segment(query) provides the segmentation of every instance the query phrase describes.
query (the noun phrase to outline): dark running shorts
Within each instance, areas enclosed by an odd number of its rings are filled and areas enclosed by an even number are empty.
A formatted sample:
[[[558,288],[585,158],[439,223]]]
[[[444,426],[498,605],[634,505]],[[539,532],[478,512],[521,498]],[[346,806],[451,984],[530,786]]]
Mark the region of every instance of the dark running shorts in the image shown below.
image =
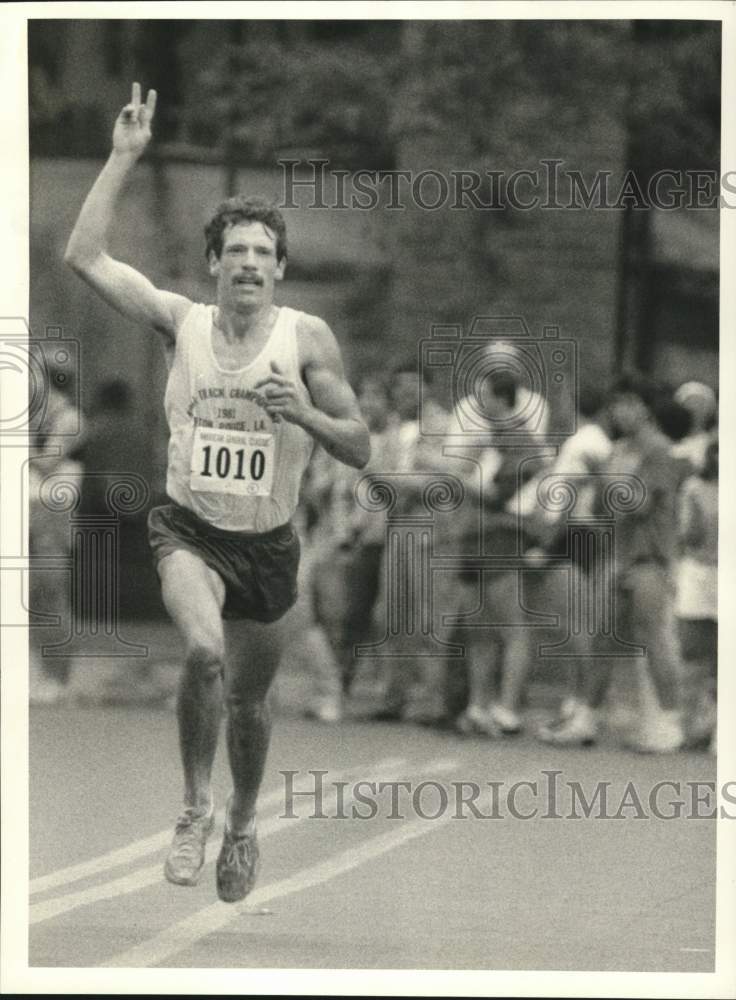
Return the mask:
[[[223,618],[233,619],[246,618],[264,622],[276,621],[295,603],[297,596],[297,573],[300,555],[300,542],[296,531],[290,522],[263,534],[249,534],[222,530],[207,523],[185,508],[174,502],[151,509],[148,518],[149,540],[156,564],[177,549],[184,549],[197,555],[223,579],[226,589]]]

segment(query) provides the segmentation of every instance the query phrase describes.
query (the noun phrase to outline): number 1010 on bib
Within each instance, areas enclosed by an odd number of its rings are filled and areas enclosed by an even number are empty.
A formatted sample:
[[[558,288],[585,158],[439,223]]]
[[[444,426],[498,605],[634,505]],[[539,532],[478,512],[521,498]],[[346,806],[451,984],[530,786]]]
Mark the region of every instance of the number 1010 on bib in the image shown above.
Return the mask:
[[[190,484],[191,491],[245,496],[270,496],[273,475],[274,441],[273,435],[231,431],[222,431],[197,427],[194,434],[192,453]]]

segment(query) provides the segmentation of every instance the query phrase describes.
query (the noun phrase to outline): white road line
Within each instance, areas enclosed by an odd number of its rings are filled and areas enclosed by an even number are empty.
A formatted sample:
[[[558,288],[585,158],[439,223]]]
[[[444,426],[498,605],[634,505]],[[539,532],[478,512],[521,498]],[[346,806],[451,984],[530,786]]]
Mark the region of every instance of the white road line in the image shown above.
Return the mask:
[[[117,878],[77,891],[32,904],[29,911],[29,924],[33,925],[62,915],[80,907],[139,891],[162,880],[161,863],[156,863]],[[278,814],[267,818],[259,824],[259,839],[263,840],[278,833],[286,832],[309,816],[295,811],[295,817],[283,820]],[[387,758],[371,766],[374,771],[373,777],[365,780],[394,781],[407,764],[406,758]],[[457,760],[440,758],[430,762],[418,772],[412,767],[409,773],[443,774],[453,770],[458,766]],[[336,800],[337,794],[334,789],[324,794],[323,809],[328,809]],[[345,772],[332,772],[328,785],[340,779]],[[344,805],[349,804],[354,797],[348,792],[344,798]]]
[[[432,821],[414,820],[403,824],[399,827],[339,853],[292,876],[255,890],[247,899],[247,904],[233,905],[217,902],[172,925],[148,941],[116,955],[100,964],[104,967],[129,967],[138,968],[156,965],[192,945],[202,938],[220,929],[236,917],[246,915],[249,909],[310,888],[331,880],[392,850],[413,839],[435,831],[451,817],[446,813]]]
[[[31,904],[29,911],[29,924],[33,925],[58,916],[83,906],[141,890],[162,880],[162,864],[158,862],[128,874],[87,888]],[[307,818],[307,814],[299,814],[296,810],[294,818],[282,819],[278,813],[267,818],[259,824],[259,836],[260,840],[291,829],[299,822]],[[388,780],[406,764],[405,758],[388,758],[370,766],[380,773],[380,780]],[[337,798],[334,790],[323,797],[323,809],[328,807]],[[330,783],[341,779],[346,772],[333,772],[330,776]],[[283,802],[283,790],[274,794],[279,801]],[[166,834],[164,845],[168,844],[171,834],[170,829]],[[345,796],[345,802],[350,801],[350,796]]]
[[[82,879],[119,866],[156,852],[168,844],[172,836],[172,827],[167,829],[94,858],[52,872],[46,875],[38,877],[30,882],[29,889],[31,895],[74,882]],[[221,813],[217,814],[217,820],[221,821]]]
[[[171,841],[173,826],[173,825],[148,837],[130,843],[99,856],[52,872],[31,880],[29,890],[31,895],[74,882],[131,862],[167,847]],[[284,790],[281,786],[259,799],[258,806],[259,811],[263,811],[283,801]],[[358,769],[354,767],[351,771],[331,772],[329,776],[331,781],[338,780]],[[216,817],[217,822],[221,823],[223,819],[223,811],[219,810]]]

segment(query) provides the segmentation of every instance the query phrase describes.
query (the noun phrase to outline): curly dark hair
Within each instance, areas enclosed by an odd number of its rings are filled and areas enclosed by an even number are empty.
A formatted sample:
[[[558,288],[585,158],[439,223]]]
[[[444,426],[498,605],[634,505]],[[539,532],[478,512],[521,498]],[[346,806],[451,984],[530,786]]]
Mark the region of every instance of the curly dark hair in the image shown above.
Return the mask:
[[[287,256],[287,243],[286,226],[283,216],[275,204],[256,197],[235,196],[226,200],[219,205],[204,231],[206,242],[205,256],[209,260],[211,250],[219,260],[222,250],[224,233],[228,228],[241,222],[260,222],[276,234],[276,254],[278,263]]]

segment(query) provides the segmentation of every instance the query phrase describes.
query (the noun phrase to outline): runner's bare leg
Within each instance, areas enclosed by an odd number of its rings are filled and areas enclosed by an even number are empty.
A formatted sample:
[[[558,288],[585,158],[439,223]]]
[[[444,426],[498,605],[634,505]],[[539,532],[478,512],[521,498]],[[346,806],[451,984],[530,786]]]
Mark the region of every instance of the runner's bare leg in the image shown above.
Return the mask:
[[[160,562],[159,569],[165,606],[184,639],[185,659],[178,692],[177,711],[181,755],[185,782],[185,805],[209,810],[212,805],[211,778],[223,707],[224,635],[221,615],[225,594],[223,579],[196,555],[185,550],[176,550]]]
[[[271,720],[268,693],[279,664],[285,643],[286,630],[283,620],[267,624],[249,620],[225,622],[228,651],[226,671],[227,742],[234,787],[228,818],[230,829],[236,835],[247,831],[249,824],[255,813],[257,796],[263,775],[271,735]]]

